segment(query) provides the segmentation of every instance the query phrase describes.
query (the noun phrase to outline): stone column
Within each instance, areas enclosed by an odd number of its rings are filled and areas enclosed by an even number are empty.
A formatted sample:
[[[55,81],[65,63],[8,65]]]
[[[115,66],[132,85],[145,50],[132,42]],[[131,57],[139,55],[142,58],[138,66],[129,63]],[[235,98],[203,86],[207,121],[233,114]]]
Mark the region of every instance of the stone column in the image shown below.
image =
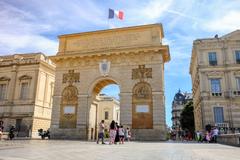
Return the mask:
[[[122,124],[126,129],[126,127],[130,127],[131,129],[132,123],[132,93],[125,92],[121,92],[120,95],[120,124]]]
[[[153,92],[152,99],[153,97],[153,129],[156,129],[165,130],[166,126],[165,121],[165,109],[164,100],[164,96],[162,92]]]
[[[13,103],[14,99],[17,99],[13,97],[15,96],[15,90],[17,82],[17,75],[16,66],[13,66],[11,72],[11,77],[10,77],[11,79],[9,84],[8,85],[9,94],[8,95],[9,97],[8,98],[9,102]]]
[[[52,112],[51,125],[51,129],[59,128],[60,114],[60,107],[62,96],[53,96],[53,101]]]
[[[91,104],[90,101],[91,97],[90,97],[86,94],[81,94],[83,95],[78,95],[78,100],[77,117],[77,125],[76,127],[79,133],[80,139],[85,139],[85,140],[87,139],[88,131],[88,123],[89,119],[88,121],[89,113],[89,108]]]

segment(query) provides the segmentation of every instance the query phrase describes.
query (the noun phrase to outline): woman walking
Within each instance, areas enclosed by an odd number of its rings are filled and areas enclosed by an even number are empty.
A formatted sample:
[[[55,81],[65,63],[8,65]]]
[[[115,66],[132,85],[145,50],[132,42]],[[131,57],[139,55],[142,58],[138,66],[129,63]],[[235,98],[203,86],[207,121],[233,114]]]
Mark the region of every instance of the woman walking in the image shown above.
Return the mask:
[[[109,130],[110,134],[110,140],[109,144],[113,144],[115,140],[116,134],[116,124],[114,120],[113,120],[110,125],[110,132]]]
[[[114,143],[116,144],[118,144],[116,143],[120,141],[119,132],[119,128],[120,128],[118,124],[116,122],[116,134]]]

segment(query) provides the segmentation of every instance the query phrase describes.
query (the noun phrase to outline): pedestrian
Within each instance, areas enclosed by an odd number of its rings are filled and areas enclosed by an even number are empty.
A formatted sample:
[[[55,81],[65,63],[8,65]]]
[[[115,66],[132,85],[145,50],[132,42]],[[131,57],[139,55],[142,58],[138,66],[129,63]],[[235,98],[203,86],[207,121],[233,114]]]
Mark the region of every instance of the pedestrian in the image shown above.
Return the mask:
[[[102,144],[106,144],[104,142],[104,128],[105,130],[104,120],[102,120],[99,124],[99,129],[97,143],[98,145],[99,143],[100,138],[102,140]]]
[[[125,131],[122,125],[119,127],[118,133],[119,131],[119,134],[120,144],[124,144],[124,137]]]
[[[15,129],[14,126],[11,126],[10,130],[9,131],[9,138],[11,141],[14,137],[14,133]]]
[[[201,136],[199,131],[197,131],[196,134],[196,140],[198,143],[201,142]]]
[[[120,128],[117,122],[116,125],[116,134],[114,142],[114,144],[118,144],[116,143],[119,142],[120,138],[119,137],[119,128]]]
[[[2,127],[0,127],[0,141],[1,141],[3,133]]]
[[[126,134],[126,140],[129,142],[131,138],[131,132],[129,128],[127,127],[125,134]]]
[[[113,120],[110,125],[109,130],[110,136],[110,140],[109,144],[114,144],[115,139],[116,135],[116,124],[114,120]]]
[[[203,140],[205,142],[209,143],[211,139],[210,133],[207,131],[205,134],[205,136]]]
[[[217,143],[217,137],[219,133],[219,131],[217,127],[214,127],[211,134],[212,140],[212,142]]]

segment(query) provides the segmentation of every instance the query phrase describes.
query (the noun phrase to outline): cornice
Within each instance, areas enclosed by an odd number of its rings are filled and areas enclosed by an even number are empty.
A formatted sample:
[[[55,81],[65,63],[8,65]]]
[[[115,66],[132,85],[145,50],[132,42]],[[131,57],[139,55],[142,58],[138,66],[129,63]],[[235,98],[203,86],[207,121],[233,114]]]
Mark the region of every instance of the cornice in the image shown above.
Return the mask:
[[[129,27],[117,28],[112,29],[100,30],[96,31],[84,32],[80,33],[66,34],[58,36],[58,38],[74,37],[78,36],[89,35],[104,33],[104,34],[107,33],[115,32],[124,31],[137,30],[146,28],[150,28],[157,27],[161,30],[162,36],[161,38],[165,37],[164,36],[163,28],[161,23],[157,23],[155,24],[150,24],[146,25],[134,26]]]
[[[134,48],[118,49],[104,50],[88,52],[64,52],[59,54],[59,55],[49,57],[52,61],[56,63],[58,60],[72,58],[80,58],[91,57],[98,56],[96,57],[112,55],[127,54],[131,53],[148,52],[158,52],[163,54],[163,58],[164,62],[166,62],[170,61],[169,46],[167,45],[158,45],[156,46],[138,47]]]

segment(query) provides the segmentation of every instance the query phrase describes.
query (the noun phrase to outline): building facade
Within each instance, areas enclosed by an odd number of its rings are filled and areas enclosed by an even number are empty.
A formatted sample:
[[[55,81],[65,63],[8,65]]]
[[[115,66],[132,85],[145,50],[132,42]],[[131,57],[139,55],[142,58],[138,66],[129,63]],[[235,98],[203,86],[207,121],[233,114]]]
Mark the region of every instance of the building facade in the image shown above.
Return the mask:
[[[113,29],[73,34],[63,35],[59,36],[59,49],[57,55],[50,57],[56,65],[56,79],[54,92],[51,128],[52,138],[91,139],[92,127],[88,124],[94,117],[91,116],[96,109],[94,102],[102,88],[110,84],[118,84],[120,88],[120,123],[126,127],[131,128],[133,137],[137,140],[164,140],[166,131],[165,114],[164,77],[164,64],[170,60],[169,47],[161,43],[164,36],[163,29],[161,24],[147,25]]]
[[[192,100],[192,94],[190,93],[184,92],[186,93],[182,93],[180,89],[176,94],[175,93],[174,99],[172,103],[172,128],[174,131],[178,131],[181,130],[180,120],[180,116],[183,109],[186,103]]]
[[[98,110],[99,112],[98,117],[98,121],[96,122],[100,123],[102,119],[103,121],[104,119],[105,123],[106,127],[109,128],[110,124],[112,121],[113,120],[119,124],[120,124],[120,105],[119,100],[116,99],[116,98],[101,94],[97,97],[98,101]]]
[[[215,38],[199,39],[195,40],[193,44],[190,68],[190,72],[192,80],[193,100],[194,104],[194,108],[195,126],[196,130],[204,130],[205,126],[209,124],[213,126],[216,125],[220,127],[224,127],[233,130],[240,129],[240,29],[221,37],[215,36]]]
[[[52,98],[54,86],[55,76],[55,65],[44,54],[40,53],[33,53],[31,54],[17,54],[6,56],[1,56],[0,59],[0,119],[3,123],[4,131],[8,131],[11,126],[15,126],[17,136],[24,136],[35,137],[38,135],[37,130],[41,128],[45,130],[49,128],[50,124],[52,105]]]
[[[113,120],[118,123],[120,123],[120,104],[118,100],[113,97],[108,96],[104,94],[99,94],[96,98],[91,106],[90,110],[89,125],[90,129],[91,127],[91,133],[88,138],[92,140],[97,139],[98,132],[99,126],[98,124],[103,120],[104,120],[105,127],[106,131],[109,131],[109,128],[110,124],[112,121]]]

